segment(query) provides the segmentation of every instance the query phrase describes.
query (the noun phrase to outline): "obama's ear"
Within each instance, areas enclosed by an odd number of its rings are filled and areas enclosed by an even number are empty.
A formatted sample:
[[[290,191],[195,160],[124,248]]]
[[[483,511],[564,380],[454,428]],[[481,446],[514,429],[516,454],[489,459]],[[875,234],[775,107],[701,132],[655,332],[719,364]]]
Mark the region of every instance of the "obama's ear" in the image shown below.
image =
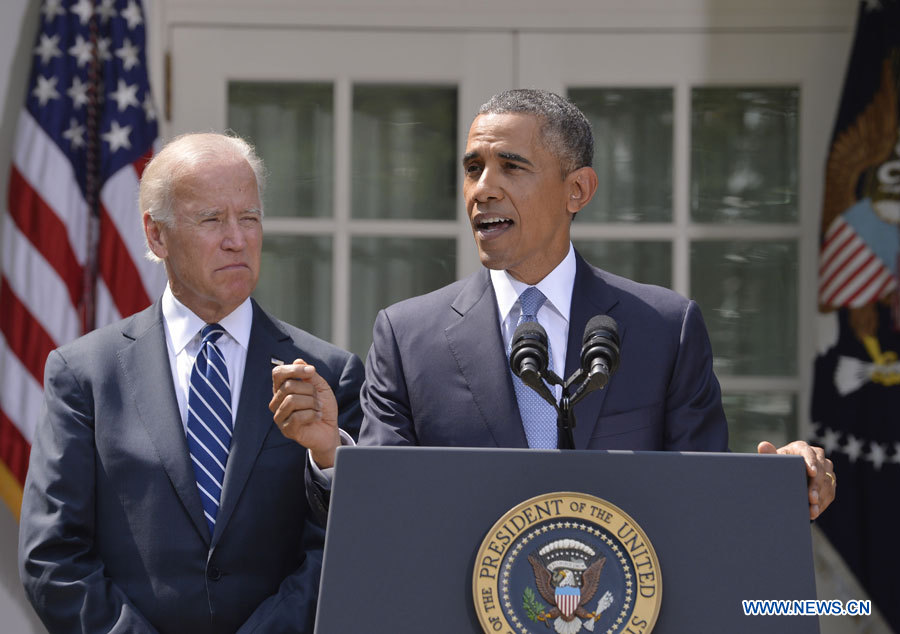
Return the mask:
[[[594,195],[598,187],[599,180],[595,171],[590,167],[586,166],[573,171],[566,177],[566,181],[568,194],[567,201],[567,210],[574,215],[590,202]]]

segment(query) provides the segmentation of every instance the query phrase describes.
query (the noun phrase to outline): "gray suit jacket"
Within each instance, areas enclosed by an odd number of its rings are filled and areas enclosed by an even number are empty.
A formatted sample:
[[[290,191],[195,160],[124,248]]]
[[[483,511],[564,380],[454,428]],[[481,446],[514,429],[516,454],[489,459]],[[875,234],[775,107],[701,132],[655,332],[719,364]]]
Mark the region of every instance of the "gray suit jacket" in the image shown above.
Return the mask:
[[[271,356],[287,361],[300,357],[315,365],[337,395],[341,425],[353,434],[360,421],[358,398],[363,368],[357,357],[269,316],[253,302],[253,320],[240,401],[215,530],[210,536],[204,517],[176,400],[166,345],[160,303],[119,323],[91,333],[49,354],[45,372],[45,404],[34,438],[21,515],[19,551],[21,577],[33,605],[51,632],[311,632],[318,589],[323,530],[310,522],[304,478],[307,451],[280,434],[267,407],[272,394]]]
[[[364,419],[360,437],[361,445],[412,444],[434,446],[527,447],[501,333],[495,294],[486,268],[472,276],[423,296],[404,301],[379,312],[374,328],[374,341],[366,361],[366,379],[361,396]],[[621,366],[604,390],[589,394],[575,408],[577,424],[574,433],[576,448],[605,449],[726,451],[727,429],[718,382],[713,372],[710,342],[697,304],[667,289],[639,284],[590,266],[578,255],[572,301],[566,361],[566,378],[578,368],[584,327],[591,317],[606,313],[617,321],[621,342]]]

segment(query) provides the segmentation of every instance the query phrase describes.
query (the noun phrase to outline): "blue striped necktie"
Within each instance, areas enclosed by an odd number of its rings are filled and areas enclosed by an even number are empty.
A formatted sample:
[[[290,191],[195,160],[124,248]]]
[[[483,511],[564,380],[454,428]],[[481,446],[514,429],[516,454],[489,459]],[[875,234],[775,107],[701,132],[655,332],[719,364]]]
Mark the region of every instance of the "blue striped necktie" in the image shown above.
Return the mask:
[[[557,431],[557,416],[555,408],[524,383],[519,377],[513,374],[513,382],[520,412],[529,448],[546,449],[556,449],[558,444]],[[537,313],[547,298],[535,287],[529,287],[523,291],[518,300],[520,305],[521,311],[516,327],[527,321],[538,322]],[[552,354],[548,346],[549,366],[552,367]]]
[[[190,378],[190,389],[188,401],[187,441],[205,516],[211,536],[213,531],[220,501],[225,469],[232,437],[233,421],[230,384],[225,360],[215,342],[226,332],[220,324],[206,324],[201,331],[202,340]]]

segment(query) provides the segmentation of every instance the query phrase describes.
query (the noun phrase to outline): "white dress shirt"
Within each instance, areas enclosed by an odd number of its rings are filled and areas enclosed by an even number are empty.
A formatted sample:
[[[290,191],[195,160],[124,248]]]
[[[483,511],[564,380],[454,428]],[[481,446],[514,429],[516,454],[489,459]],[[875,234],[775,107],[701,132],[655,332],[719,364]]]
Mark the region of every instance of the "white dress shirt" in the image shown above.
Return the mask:
[[[207,324],[176,298],[167,284],[161,300],[165,329],[168,356],[175,387],[176,396],[183,425],[186,430],[190,377],[201,342],[200,331]],[[237,413],[246,360],[253,315],[251,302],[248,298],[227,316],[218,322],[226,332],[216,343],[226,362],[231,390],[232,412]]]
[[[547,334],[551,352],[553,373],[564,379],[571,304],[576,268],[576,261],[574,249],[570,241],[568,253],[561,263],[535,285],[547,298],[537,313],[538,321]],[[521,311],[517,298],[529,286],[515,279],[506,270],[491,270],[490,274],[498,305],[498,317],[505,347],[508,351]],[[561,386],[553,386],[558,399],[561,395]]]

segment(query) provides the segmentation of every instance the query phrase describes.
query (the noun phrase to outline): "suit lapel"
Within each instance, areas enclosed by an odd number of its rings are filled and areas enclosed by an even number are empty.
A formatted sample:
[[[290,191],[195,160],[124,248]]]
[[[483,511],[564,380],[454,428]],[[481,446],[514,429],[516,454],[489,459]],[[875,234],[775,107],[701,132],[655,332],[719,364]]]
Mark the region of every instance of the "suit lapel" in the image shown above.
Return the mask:
[[[293,358],[284,357],[283,342],[291,342],[290,336],[277,327],[266,313],[253,301],[253,319],[238,409],[234,422],[234,428],[212,543],[214,547],[226,527],[249,477],[267,434],[275,427],[268,407],[268,395],[272,393],[271,357],[278,357],[289,363]]]
[[[461,318],[445,330],[449,346],[472,394],[475,404],[498,447],[527,448],[527,442],[516,400],[504,345],[500,332],[496,301],[488,270],[484,268],[469,279],[453,303],[452,308]]]
[[[172,483],[178,496],[199,533],[208,541],[209,537],[207,525],[204,518],[195,476],[190,460],[184,429],[177,403],[167,347],[160,303],[157,301],[153,306],[137,314],[124,325],[123,335],[132,342],[121,349],[117,354],[124,383],[133,400],[137,416],[155,447],[159,460]]]
[[[607,283],[602,278],[598,269],[591,266],[576,252],[576,272],[571,305],[566,361],[566,379],[580,367],[580,358],[585,325],[593,316],[612,313],[618,300]],[[582,399],[575,407],[576,426],[574,432],[575,447],[579,449],[587,448],[599,418],[602,405],[609,390],[613,388],[614,381],[612,379],[603,390],[594,391]],[[620,340],[624,338],[625,324],[617,323]]]

